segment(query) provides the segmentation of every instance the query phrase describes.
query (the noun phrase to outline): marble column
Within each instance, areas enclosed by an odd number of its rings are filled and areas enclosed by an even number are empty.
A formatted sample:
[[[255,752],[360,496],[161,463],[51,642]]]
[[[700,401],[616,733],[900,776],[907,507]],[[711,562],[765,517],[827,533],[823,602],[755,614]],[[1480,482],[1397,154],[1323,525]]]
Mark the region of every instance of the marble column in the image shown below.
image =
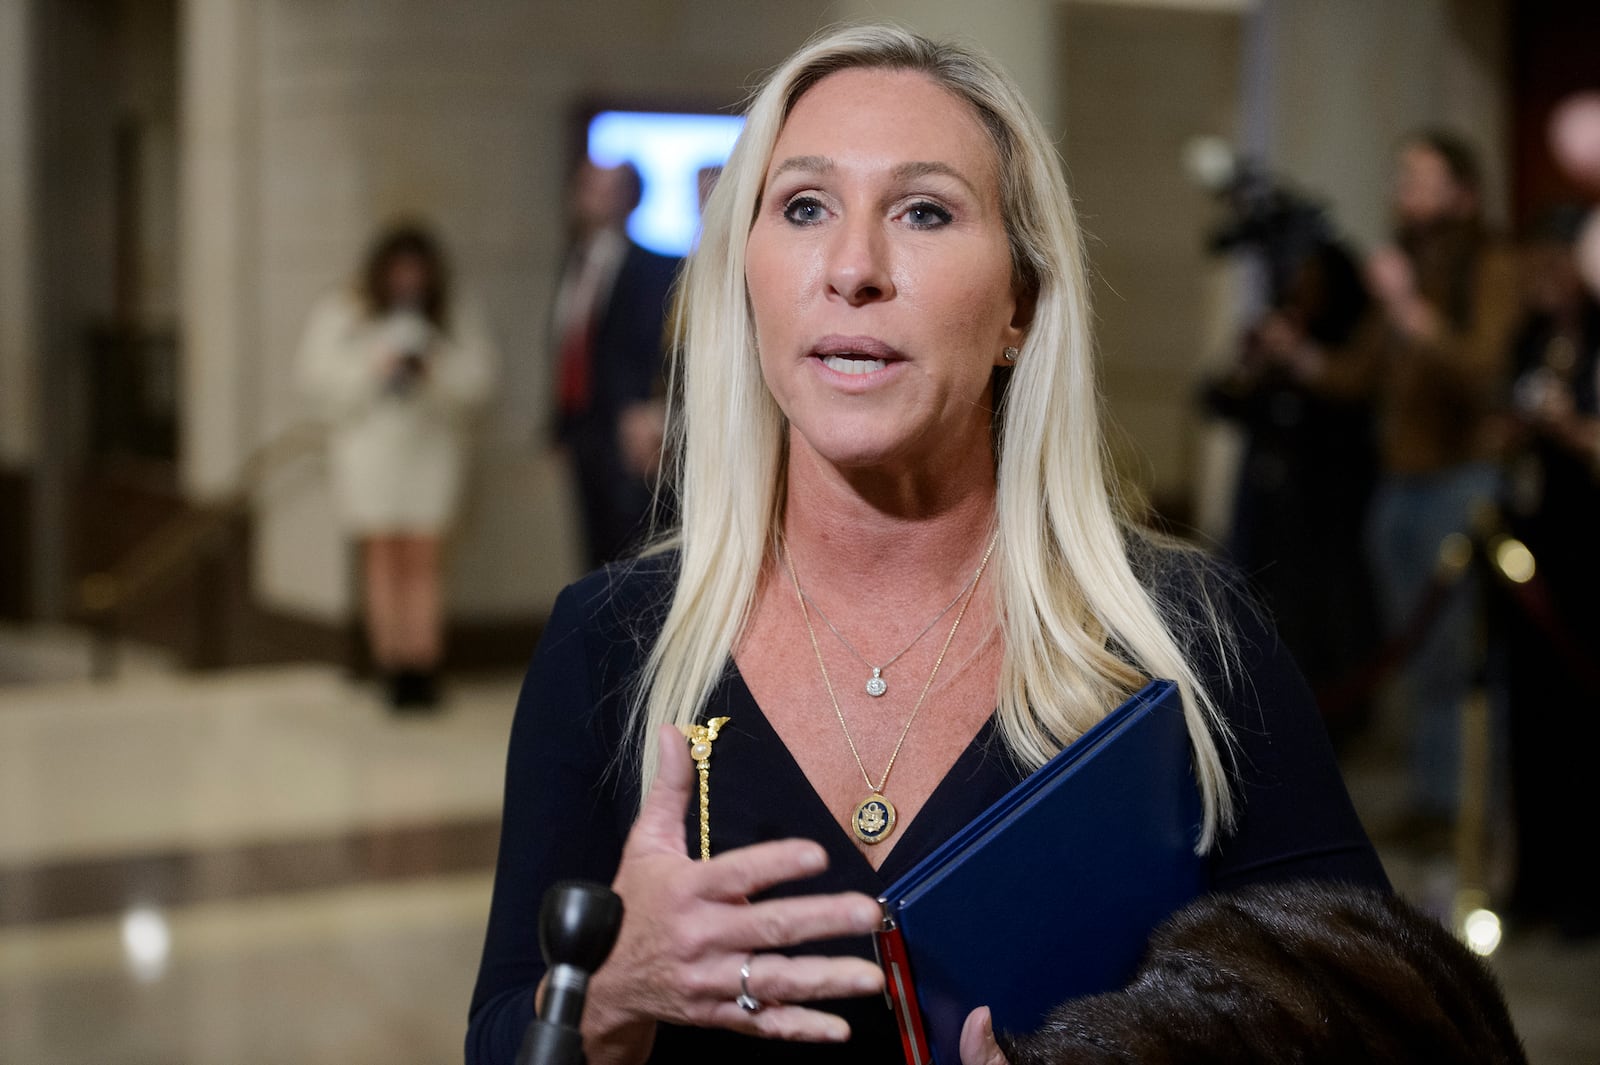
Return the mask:
[[[978,45],[994,57],[1018,83],[1047,129],[1059,131],[1060,58],[1055,23],[1061,5],[1058,0],[1008,0],[1002,3],[975,4],[967,0],[847,0],[835,7],[842,21],[886,21],[898,23],[925,35],[958,39]]]
[[[236,488],[238,475],[255,441],[256,409],[252,401],[256,355],[254,348],[259,302],[256,296],[254,238],[256,166],[254,27],[258,5],[252,0],[185,0],[180,15],[181,62],[180,331],[182,358],[180,475],[186,491],[194,499],[218,498]]]
[[[57,600],[55,579],[46,577],[43,565],[58,566],[60,557],[39,558],[41,510],[36,506],[40,408],[37,195],[38,156],[36,111],[39,97],[34,45],[37,32],[35,0],[0,0],[0,547],[9,557],[0,557],[0,616],[23,616]]]
[[[0,161],[0,272],[0,471],[20,471],[31,465],[37,452],[36,321],[36,245],[34,192],[36,165],[34,119],[33,4],[30,0],[0,0]]]

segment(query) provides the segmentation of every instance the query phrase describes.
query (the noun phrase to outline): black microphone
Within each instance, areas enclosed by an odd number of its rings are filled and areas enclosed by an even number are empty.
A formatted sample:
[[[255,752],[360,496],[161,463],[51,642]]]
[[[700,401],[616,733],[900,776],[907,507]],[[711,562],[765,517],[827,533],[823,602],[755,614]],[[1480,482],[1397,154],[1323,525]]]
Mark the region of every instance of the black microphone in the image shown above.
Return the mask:
[[[548,968],[541,1013],[529,1024],[515,1065],[581,1065],[584,1061],[580,1025],[589,978],[605,961],[615,943],[623,915],[621,898],[604,886],[581,881],[563,881],[552,886],[543,897],[539,919],[541,951]]]

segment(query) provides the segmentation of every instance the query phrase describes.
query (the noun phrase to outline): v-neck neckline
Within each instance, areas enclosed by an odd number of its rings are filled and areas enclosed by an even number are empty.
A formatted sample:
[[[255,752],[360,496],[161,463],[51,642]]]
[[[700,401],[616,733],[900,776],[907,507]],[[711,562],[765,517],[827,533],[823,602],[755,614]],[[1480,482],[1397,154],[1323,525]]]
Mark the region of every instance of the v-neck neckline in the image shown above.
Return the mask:
[[[974,780],[989,757],[999,757],[1006,761],[1007,788],[1026,776],[1000,745],[992,711],[910,821],[901,828],[901,835],[881,865],[875,868],[831,810],[755,698],[737,663],[730,658],[728,671],[729,703],[742,703],[754,712],[733,721],[748,730],[756,741],[771,748],[775,764],[792,779],[790,785],[810,808],[808,818],[827,824],[837,845],[827,847],[831,851],[849,851],[863,876],[868,878],[878,894],[989,805],[994,799],[961,792],[961,785]],[[980,800],[973,809],[963,810],[976,798]]]

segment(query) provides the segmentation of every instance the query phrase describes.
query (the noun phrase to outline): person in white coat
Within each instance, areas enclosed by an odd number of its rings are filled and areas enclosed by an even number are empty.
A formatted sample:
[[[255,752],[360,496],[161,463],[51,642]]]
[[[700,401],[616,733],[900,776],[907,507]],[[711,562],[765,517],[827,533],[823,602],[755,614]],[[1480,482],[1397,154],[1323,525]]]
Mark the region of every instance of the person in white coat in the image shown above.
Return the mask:
[[[366,629],[374,662],[387,674],[391,702],[397,709],[433,707],[437,702],[437,672],[442,655],[441,544],[459,510],[472,416],[489,395],[496,358],[483,315],[468,303],[450,298],[446,266],[436,240],[420,226],[404,225],[385,231],[374,243],[358,282],[324,296],[312,311],[299,349],[298,384],[327,422],[333,498],[343,526],[362,546]]]

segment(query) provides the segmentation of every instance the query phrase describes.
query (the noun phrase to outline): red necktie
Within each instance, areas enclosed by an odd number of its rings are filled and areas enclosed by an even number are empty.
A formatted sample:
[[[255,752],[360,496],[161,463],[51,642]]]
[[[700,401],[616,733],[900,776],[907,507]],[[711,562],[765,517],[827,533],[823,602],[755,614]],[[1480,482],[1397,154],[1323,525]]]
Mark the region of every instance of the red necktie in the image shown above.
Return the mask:
[[[589,409],[592,396],[593,361],[592,356],[594,333],[592,314],[586,313],[572,320],[563,336],[559,353],[559,380],[558,389],[559,409],[564,416],[571,417],[583,414]]]

